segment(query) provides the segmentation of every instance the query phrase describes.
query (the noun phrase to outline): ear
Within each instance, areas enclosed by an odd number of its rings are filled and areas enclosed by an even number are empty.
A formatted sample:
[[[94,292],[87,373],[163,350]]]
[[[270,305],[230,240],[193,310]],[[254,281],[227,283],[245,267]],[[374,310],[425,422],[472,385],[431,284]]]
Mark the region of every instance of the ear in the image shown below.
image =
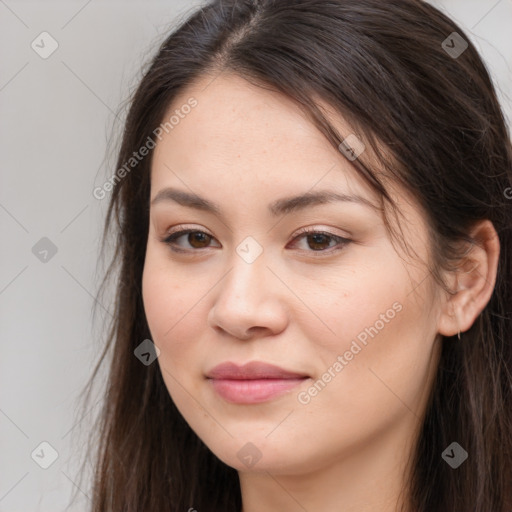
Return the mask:
[[[459,332],[465,332],[472,326],[478,316],[488,304],[495,286],[500,249],[499,239],[496,231],[491,221],[483,220],[476,223],[471,230],[470,235],[474,242],[459,263],[457,269],[450,272],[454,293],[448,296],[444,304],[438,322],[438,332],[445,336],[454,336]]]

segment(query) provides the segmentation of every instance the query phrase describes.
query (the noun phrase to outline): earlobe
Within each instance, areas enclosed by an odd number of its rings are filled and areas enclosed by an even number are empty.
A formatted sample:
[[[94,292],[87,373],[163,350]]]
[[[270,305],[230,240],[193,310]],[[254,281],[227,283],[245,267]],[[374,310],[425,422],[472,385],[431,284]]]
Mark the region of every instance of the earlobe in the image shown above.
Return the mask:
[[[446,299],[439,321],[438,328],[439,333],[446,336],[453,336],[460,332],[465,332],[470,328],[488,303],[492,295],[496,280],[500,249],[499,239],[493,224],[487,219],[476,223],[470,233],[473,243],[459,263],[458,268],[454,270],[455,292]]]

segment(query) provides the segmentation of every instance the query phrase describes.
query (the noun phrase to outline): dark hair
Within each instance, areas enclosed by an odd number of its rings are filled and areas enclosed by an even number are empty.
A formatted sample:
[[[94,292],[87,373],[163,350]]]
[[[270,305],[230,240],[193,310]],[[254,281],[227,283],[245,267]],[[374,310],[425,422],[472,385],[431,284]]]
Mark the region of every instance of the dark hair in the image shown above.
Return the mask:
[[[460,27],[433,6],[417,0],[214,0],[196,11],[167,37],[150,63],[132,99],[117,163],[118,170],[152,137],[176,96],[200,77],[231,72],[256,85],[282,93],[294,101],[337,149],[347,134],[339,134],[318,108],[318,99],[331,106],[378,157],[379,173],[361,157],[352,162],[356,169],[381,196],[392,211],[396,209],[379,176],[385,176],[412,193],[429,223],[432,258],[428,268],[442,286],[440,269],[455,269],[465,247],[459,242],[474,243],[468,233],[478,220],[489,219],[499,235],[500,251],[497,280],[490,301],[460,342],[443,337],[441,358],[407,479],[407,510],[418,512],[510,512],[512,508],[512,240],[512,202],[507,191],[512,191],[512,150],[509,133],[490,76],[475,48]],[[89,386],[109,354],[110,362],[105,402],[90,444],[96,443],[92,512],[128,512],[185,510],[239,512],[242,504],[237,471],[215,457],[185,422],[170,397],[157,364],[145,366],[134,356],[134,349],[150,335],[143,307],[141,284],[148,235],[151,153],[114,185],[104,227],[103,248],[110,232],[115,234],[115,252],[106,276],[110,278],[118,264],[115,314],[109,328],[106,346],[93,372]],[[469,460],[455,470],[443,461],[440,454],[455,440],[469,453]],[[450,54],[444,41],[456,31],[469,46],[459,55]]]

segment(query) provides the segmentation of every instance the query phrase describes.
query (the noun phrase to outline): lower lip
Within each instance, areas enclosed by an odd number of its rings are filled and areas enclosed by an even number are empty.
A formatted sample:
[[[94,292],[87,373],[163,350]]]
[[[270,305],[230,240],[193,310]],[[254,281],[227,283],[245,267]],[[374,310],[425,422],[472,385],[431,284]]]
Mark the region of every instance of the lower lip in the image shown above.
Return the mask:
[[[245,380],[223,379],[209,379],[215,391],[228,402],[240,404],[251,404],[264,402],[277,397],[291,390],[307,379],[305,378],[296,378],[292,379],[263,379]]]

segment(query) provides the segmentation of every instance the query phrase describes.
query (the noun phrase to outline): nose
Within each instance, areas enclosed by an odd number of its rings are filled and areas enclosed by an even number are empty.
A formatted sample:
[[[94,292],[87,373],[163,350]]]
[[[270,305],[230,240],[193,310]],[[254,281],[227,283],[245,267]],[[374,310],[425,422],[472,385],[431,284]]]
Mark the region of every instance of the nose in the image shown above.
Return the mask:
[[[217,291],[208,316],[208,325],[216,330],[220,330],[242,340],[278,334],[285,329],[288,322],[288,315],[285,303],[286,299],[286,288],[268,267],[263,253],[252,263],[247,262],[236,254],[230,261],[232,267],[212,291]]]

